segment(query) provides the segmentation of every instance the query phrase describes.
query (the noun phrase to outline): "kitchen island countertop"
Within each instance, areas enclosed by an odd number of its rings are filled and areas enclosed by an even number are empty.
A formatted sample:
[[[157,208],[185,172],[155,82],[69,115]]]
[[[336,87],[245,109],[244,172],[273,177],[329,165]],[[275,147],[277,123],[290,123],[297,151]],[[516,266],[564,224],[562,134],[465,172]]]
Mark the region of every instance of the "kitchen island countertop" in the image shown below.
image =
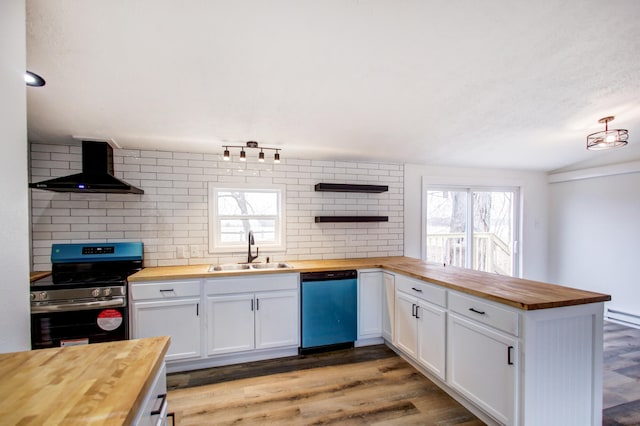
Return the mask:
[[[611,297],[605,294],[540,282],[443,265],[408,257],[386,257],[322,260],[286,261],[291,267],[286,269],[239,271],[209,272],[210,264],[158,267],[146,268],[129,277],[130,282],[142,282],[147,281],[245,276],[252,274],[289,273],[309,272],[327,270],[365,269],[378,268],[407,275],[417,279],[437,284],[441,286],[524,310],[535,310],[609,301]]]
[[[0,354],[0,424],[38,425],[69,425],[73,424],[92,425],[129,425],[137,414],[155,376],[162,366],[170,340],[168,336],[47,349]]]

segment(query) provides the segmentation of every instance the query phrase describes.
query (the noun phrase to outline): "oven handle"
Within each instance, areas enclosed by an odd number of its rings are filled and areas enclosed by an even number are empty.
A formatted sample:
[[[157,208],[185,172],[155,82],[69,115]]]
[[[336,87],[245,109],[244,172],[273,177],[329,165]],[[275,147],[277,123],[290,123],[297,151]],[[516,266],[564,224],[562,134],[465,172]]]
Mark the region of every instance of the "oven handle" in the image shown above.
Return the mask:
[[[107,307],[122,307],[126,306],[125,298],[119,297],[108,300],[77,303],[72,303],[56,305],[49,305],[31,306],[31,313],[39,313],[62,312],[85,310]]]

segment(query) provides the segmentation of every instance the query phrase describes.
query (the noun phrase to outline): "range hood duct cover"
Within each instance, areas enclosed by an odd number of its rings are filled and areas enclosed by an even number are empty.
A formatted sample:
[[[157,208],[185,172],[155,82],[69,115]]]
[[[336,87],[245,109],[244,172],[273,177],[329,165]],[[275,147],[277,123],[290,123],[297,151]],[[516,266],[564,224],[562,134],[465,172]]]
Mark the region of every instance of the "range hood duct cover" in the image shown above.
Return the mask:
[[[82,141],[82,173],[52,179],[35,183],[30,183],[28,187],[58,192],[93,193],[124,193],[143,194],[144,191],[125,182],[113,176],[114,171],[113,162],[113,149],[107,142],[97,141]]]

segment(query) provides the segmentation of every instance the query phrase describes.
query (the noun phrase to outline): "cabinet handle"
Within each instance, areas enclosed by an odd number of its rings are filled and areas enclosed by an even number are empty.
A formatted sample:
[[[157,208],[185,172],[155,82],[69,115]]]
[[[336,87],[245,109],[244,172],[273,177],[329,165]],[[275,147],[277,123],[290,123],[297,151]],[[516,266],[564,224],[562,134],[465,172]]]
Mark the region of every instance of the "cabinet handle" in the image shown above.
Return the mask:
[[[415,308],[416,315],[414,316],[418,319],[420,319],[420,318],[418,314],[419,305],[416,305],[416,310]]]
[[[484,311],[480,311],[473,308],[469,308],[469,310],[475,313],[482,315],[486,314],[485,313]]]
[[[197,303],[196,306],[196,316],[199,316],[199,303]]]
[[[414,287],[412,287],[412,291],[413,290],[417,292],[422,293],[423,291],[422,289],[418,289]]]
[[[159,291],[162,293],[167,292],[174,292],[174,289],[160,289]]]
[[[256,311],[259,310],[259,299],[256,299]]]
[[[412,316],[415,317],[416,317],[416,304],[412,304]]]
[[[251,299],[251,311],[254,311],[254,301],[255,300]]]
[[[161,395],[157,395],[157,399],[161,400],[161,402],[159,408],[156,410],[152,410],[150,413],[151,416],[155,416],[160,415],[163,407],[166,403],[167,394],[159,394]]]
[[[512,358],[512,351],[514,348],[514,346],[508,346],[507,349],[507,357],[508,365],[514,365]]]

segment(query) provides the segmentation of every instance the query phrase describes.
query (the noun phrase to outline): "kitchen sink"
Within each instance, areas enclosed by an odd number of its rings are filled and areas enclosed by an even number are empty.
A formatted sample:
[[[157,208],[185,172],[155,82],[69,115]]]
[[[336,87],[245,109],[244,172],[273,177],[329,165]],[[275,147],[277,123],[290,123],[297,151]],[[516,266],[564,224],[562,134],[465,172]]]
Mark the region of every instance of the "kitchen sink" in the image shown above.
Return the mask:
[[[226,264],[222,265],[213,265],[209,268],[209,272],[228,271],[230,271],[249,270],[250,268],[249,264]]]
[[[255,264],[251,264],[251,269],[257,269],[261,270],[266,269],[276,269],[291,268],[292,266],[288,264],[284,263],[257,263]]]
[[[291,268],[292,266],[286,263],[261,263],[249,264],[243,263],[245,264],[233,264],[211,265],[208,272],[240,271],[253,270],[269,270]]]

